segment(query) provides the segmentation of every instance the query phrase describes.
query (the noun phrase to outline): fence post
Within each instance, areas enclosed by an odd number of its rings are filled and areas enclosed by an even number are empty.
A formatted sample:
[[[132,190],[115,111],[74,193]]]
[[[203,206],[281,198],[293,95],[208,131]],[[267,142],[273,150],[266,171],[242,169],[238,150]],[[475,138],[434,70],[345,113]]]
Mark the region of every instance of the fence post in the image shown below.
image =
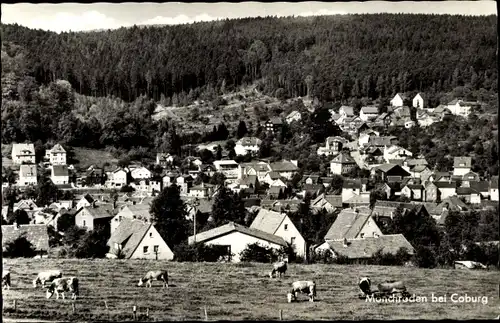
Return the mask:
[[[72,312],[74,315],[75,311],[75,303],[74,302],[70,303],[72,304]]]
[[[280,321],[282,321],[283,320],[282,309],[280,309],[279,313]]]
[[[146,311],[146,317],[149,318],[149,306]]]
[[[205,321],[208,321],[208,318],[206,306],[204,307]]]
[[[108,318],[109,320],[110,318],[110,314],[108,305],[106,300],[104,300],[104,302]]]
[[[17,312],[17,300],[14,300],[13,302],[14,312],[18,313]]]
[[[136,306],[133,306],[133,315],[135,322],[137,320],[136,309],[137,309]]]

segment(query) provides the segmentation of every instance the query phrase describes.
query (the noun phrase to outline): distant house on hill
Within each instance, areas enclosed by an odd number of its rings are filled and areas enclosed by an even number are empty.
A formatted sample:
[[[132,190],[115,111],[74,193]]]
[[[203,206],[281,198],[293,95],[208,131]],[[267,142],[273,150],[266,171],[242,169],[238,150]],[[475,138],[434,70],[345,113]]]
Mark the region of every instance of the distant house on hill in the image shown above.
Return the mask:
[[[29,164],[34,164],[35,162],[35,151],[34,144],[30,143],[22,143],[18,144],[14,143],[12,146],[12,160],[13,164],[15,164],[19,165],[24,163]]]
[[[360,119],[364,121],[371,121],[375,120],[378,116],[378,108],[376,107],[362,107],[360,113]]]
[[[243,137],[237,141],[234,150],[235,148],[235,153],[238,155],[245,155],[250,154],[254,155],[258,153],[262,142],[259,138],[253,137]]]
[[[46,150],[46,153],[45,158],[49,160],[52,165],[66,165],[66,161],[67,155],[66,151],[60,144],[56,144],[52,149],[48,150]]]
[[[285,119],[288,124],[292,123],[294,121],[300,121],[301,119],[301,113],[297,111],[293,111],[288,115],[287,115]]]
[[[47,254],[49,250],[49,240],[48,229],[45,224],[37,224],[19,225],[16,224],[12,225],[1,225],[2,233],[2,244],[3,252],[5,252],[7,243],[11,242],[19,237],[24,235],[28,241],[32,243],[37,253],[42,256]]]
[[[454,157],[454,166],[453,175],[458,175],[462,176],[470,172],[471,168],[472,158],[470,157]]]
[[[330,161],[330,169],[332,174],[344,175],[344,174],[348,173],[354,169],[357,165],[354,159],[347,153],[342,152]]]
[[[371,210],[368,208],[358,208],[354,209],[344,209],[338,214],[337,218],[328,231],[324,238],[325,241],[332,240],[352,239],[361,238],[381,236],[383,235],[375,222],[371,217]]]
[[[283,238],[294,250],[297,256],[305,257],[307,248],[305,239],[304,239],[299,231],[286,213],[280,213],[264,209],[261,208],[255,219],[250,226],[250,228],[260,230]]]
[[[156,164],[164,167],[170,164],[172,164],[174,159],[173,156],[168,153],[157,153],[156,160]]]
[[[114,232],[123,220],[127,219],[132,220],[134,219],[142,221],[146,223],[150,223],[152,218],[149,212],[150,208],[150,204],[137,204],[133,205],[127,205],[122,208],[111,220],[110,227],[112,233]]]
[[[292,179],[293,175],[299,170],[297,162],[297,160],[291,160],[289,161],[285,160],[284,160],[276,162],[268,164],[270,165],[271,171],[279,173],[279,175],[287,179],[288,180]]]
[[[76,213],[75,218],[75,225],[79,227],[83,228],[89,231],[94,230],[97,226],[101,225],[105,227],[110,227],[110,220],[114,217],[115,213],[112,205],[108,204],[95,204],[92,206],[86,206],[81,209]]]
[[[33,164],[24,164],[20,166],[19,177],[18,186],[38,185],[37,184],[37,166]]]
[[[394,98],[390,101],[391,106],[396,107],[402,107],[404,106],[404,102],[407,98],[407,96],[401,93],[397,93]]]
[[[272,248],[278,250],[283,247],[287,247],[286,241],[281,237],[256,229],[250,228],[231,222],[222,226],[200,233],[195,236],[191,236],[187,239],[189,244],[200,243],[211,245],[219,245],[227,247],[227,253],[230,257],[232,262],[239,262],[241,253],[249,244],[258,243],[263,246]]]
[[[107,243],[110,249],[107,255],[108,258],[116,258],[121,253],[124,259],[144,259],[167,260],[173,260],[174,256],[172,251],[161,236],[152,223],[148,223],[138,220],[128,219],[124,219],[112,234]]]
[[[65,165],[53,165],[52,167],[51,178],[52,182],[56,185],[60,185],[69,184],[69,174],[68,167]]]
[[[320,155],[326,155],[326,156],[338,154],[342,149],[344,145],[348,143],[348,141],[344,138],[337,136],[333,137],[328,137],[325,142],[326,142],[325,147],[318,147],[317,154]]]
[[[342,195],[336,195],[320,194],[317,198],[312,201],[310,205],[313,210],[319,211],[323,209],[324,209],[328,212],[333,212],[338,209],[342,208],[343,205],[342,200]]]
[[[464,117],[468,117],[471,112],[473,108],[479,105],[477,102],[466,102],[462,100],[458,99],[455,99],[450,102],[446,106],[449,111],[454,115],[456,115]]]

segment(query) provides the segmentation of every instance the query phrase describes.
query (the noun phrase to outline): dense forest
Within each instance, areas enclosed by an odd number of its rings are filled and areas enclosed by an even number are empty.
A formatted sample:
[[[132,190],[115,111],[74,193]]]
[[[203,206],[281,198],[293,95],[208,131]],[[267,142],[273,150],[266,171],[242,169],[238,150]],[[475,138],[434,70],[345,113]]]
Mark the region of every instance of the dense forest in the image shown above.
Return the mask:
[[[60,34],[13,25],[2,25],[2,43],[6,43],[5,50],[10,57],[23,56],[26,62],[25,66],[16,66],[40,84],[48,84],[59,79],[67,80],[78,93],[90,96],[116,96],[130,103],[143,94],[156,101],[163,97],[171,98],[175,102],[179,96],[197,96],[205,87],[230,90],[236,86],[262,79],[266,93],[277,93],[289,97],[312,95],[323,101],[345,100],[352,96],[375,98],[408,91],[447,92],[459,86],[497,91],[497,66],[496,62],[497,38],[496,16],[484,17],[437,15],[377,14],[373,15],[358,15],[278,18],[274,17],[239,19],[171,26],[122,28],[117,30],[80,33],[66,32]]]

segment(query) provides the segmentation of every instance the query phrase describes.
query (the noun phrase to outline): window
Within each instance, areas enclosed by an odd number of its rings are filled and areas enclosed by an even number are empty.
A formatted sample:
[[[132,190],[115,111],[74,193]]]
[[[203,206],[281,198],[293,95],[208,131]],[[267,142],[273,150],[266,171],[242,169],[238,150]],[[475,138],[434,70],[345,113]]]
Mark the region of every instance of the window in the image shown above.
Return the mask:
[[[151,233],[149,233],[149,237],[152,238],[153,236],[153,234]]]
[[[361,233],[360,236],[360,238],[364,238],[364,233]]]
[[[159,247],[160,246],[156,245],[154,247],[154,252],[157,253],[159,249]]]
[[[86,222],[87,221],[83,220],[83,226],[86,226]]]
[[[297,238],[293,237],[291,239],[291,244],[292,248],[295,248],[295,239]]]
[[[287,231],[288,229],[288,224],[285,224],[284,226],[284,230]]]
[[[143,252],[144,254],[148,253],[148,246],[144,246],[143,248]]]

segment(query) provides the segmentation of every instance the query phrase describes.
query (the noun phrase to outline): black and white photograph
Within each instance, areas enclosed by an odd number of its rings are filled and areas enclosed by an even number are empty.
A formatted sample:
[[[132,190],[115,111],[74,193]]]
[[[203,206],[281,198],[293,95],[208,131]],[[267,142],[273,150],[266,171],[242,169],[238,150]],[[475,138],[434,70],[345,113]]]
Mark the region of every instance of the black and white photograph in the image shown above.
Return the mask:
[[[500,319],[498,88],[498,18],[496,1],[243,2],[1,3],[1,136],[2,322],[11,323],[197,321],[442,320]]]

